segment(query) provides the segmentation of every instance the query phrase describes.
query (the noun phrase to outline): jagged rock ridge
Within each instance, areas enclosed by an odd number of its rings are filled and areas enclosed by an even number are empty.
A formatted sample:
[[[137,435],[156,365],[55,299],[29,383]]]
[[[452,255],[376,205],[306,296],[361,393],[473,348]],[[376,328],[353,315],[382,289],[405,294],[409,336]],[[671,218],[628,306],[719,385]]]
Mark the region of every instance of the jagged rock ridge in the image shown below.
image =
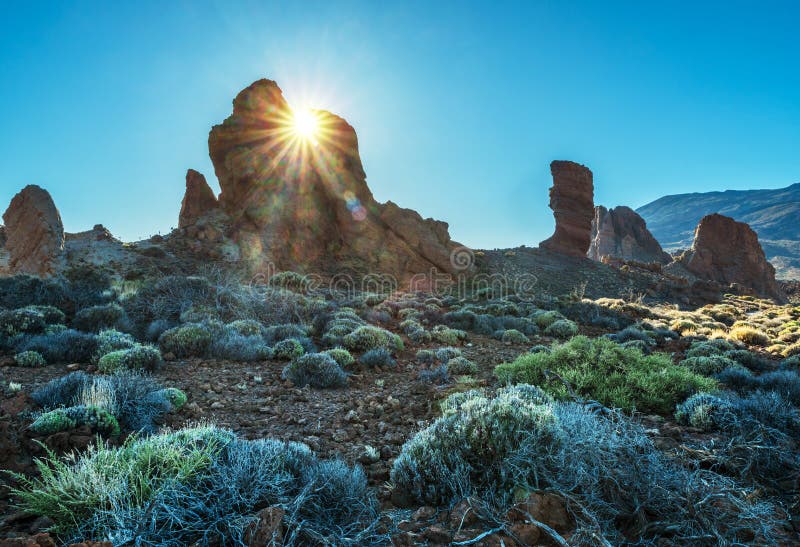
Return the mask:
[[[186,176],[186,189],[179,216],[179,228],[184,228],[194,224],[202,217],[218,209],[218,202],[216,197],[202,174],[192,169],[188,169]]]

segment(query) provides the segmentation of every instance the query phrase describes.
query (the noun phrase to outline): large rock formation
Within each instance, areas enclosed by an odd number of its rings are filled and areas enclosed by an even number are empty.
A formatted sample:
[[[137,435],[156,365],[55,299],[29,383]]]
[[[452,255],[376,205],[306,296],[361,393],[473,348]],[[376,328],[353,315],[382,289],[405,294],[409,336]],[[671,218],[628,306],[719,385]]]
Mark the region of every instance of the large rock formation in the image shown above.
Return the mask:
[[[605,257],[610,257],[649,263],[656,262],[665,264],[671,261],[670,255],[663,251],[662,247],[649,231],[644,220],[633,210],[626,206],[619,206],[609,210],[602,206],[596,206],[591,227],[591,242],[587,257],[600,262]]]
[[[752,290],[758,295],[782,301],[786,300],[776,283],[774,267],[767,261],[756,233],[747,224],[719,214],[712,214],[702,218],[695,231],[694,241],[691,248],[680,256],[676,261],[697,278],[727,284],[738,284]]]
[[[540,248],[572,256],[586,256],[591,243],[592,221],[594,217],[593,190],[593,173],[585,166],[569,161],[557,161],[551,162],[551,171],[554,183],[550,190],[550,207],[553,211],[556,224],[554,235],[539,244]]]
[[[416,273],[428,273],[432,267],[453,272],[450,257],[458,245],[450,240],[446,224],[423,219],[415,212],[375,201],[368,187],[359,154],[356,132],[344,119],[325,111],[314,111],[318,129],[314,137],[304,137],[293,129],[293,114],[276,82],[260,79],[239,93],[233,103],[233,113],[221,124],[213,127],[209,136],[209,151],[221,189],[219,204],[231,220],[230,234],[242,249],[243,257],[263,264],[271,262],[278,268],[306,271],[327,271],[348,269],[406,277]]]
[[[60,215],[49,193],[37,185],[29,185],[15,195],[3,216],[6,240],[5,249],[8,254],[8,269],[10,273],[28,273],[43,276],[53,275],[57,272],[64,248],[65,235]]]
[[[179,219],[179,228],[184,228],[194,224],[201,218],[209,213],[218,209],[218,202],[216,197],[202,174],[192,169],[188,169],[186,176],[186,189],[182,203]]]

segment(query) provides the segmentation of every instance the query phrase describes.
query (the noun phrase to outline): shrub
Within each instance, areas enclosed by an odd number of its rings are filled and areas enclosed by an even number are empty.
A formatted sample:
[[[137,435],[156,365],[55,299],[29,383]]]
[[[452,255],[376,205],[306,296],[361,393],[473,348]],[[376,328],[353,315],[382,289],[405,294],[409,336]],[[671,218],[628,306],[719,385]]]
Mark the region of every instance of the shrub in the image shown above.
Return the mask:
[[[174,388],[164,389],[156,380],[136,372],[123,371],[111,376],[94,376],[81,372],[75,372],[52,380],[32,393],[32,398],[46,411],[77,406],[93,406],[107,411],[115,417],[122,431],[143,431],[149,433],[155,431],[158,423],[165,414],[184,405],[186,398],[185,394]]]
[[[462,356],[458,356],[447,360],[446,365],[448,373],[455,376],[462,375],[472,375],[478,373],[478,368],[476,364]]]
[[[20,309],[7,311],[0,311],[0,335],[11,337],[21,334],[31,334],[43,332],[46,324],[44,315],[40,312],[30,308],[24,308]]]
[[[294,359],[303,355],[305,351],[302,345],[298,340],[290,338],[276,343],[273,349],[273,355],[275,359],[284,360],[289,360]]]
[[[730,359],[743,366],[753,371],[766,371],[770,366],[770,361],[763,357],[747,350],[739,350],[736,349],[727,351],[723,354],[726,358]]]
[[[165,331],[159,338],[159,345],[163,353],[172,353],[176,358],[195,357],[201,357],[207,354],[212,342],[212,335],[208,327],[201,324],[192,323],[179,326]]]
[[[437,342],[444,344],[453,345],[457,344],[460,341],[466,340],[467,334],[462,330],[449,328],[443,325],[436,325],[431,331],[432,338]]]
[[[273,349],[268,346],[260,335],[246,335],[235,332],[227,332],[220,337],[214,339],[210,347],[209,353],[216,358],[237,361],[260,361],[272,359],[274,355]]]
[[[27,306],[36,305],[64,306],[70,301],[65,286],[57,279],[45,279],[26,274],[19,274],[14,276],[0,277],[0,308],[17,309]]]
[[[706,357],[724,354],[724,353],[735,349],[735,347],[730,341],[719,338],[717,339],[698,341],[694,341],[686,353],[686,358],[701,357]]]
[[[126,312],[141,330],[154,321],[159,320],[166,320],[173,324],[179,321],[181,313],[195,305],[202,306],[215,306],[218,290],[207,279],[200,277],[168,276],[146,280],[138,290],[130,297],[124,300],[123,304]]]
[[[756,377],[746,369],[739,367],[732,367],[721,372],[716,378],[739,394],[746,394],[750,392],[759,390],[767,392],[775,392],[795,406],[800,406],[800,376],[795,372],[786,370],[766,373]]]
[[[81,331],[96,333],[102,330],[116,327],[120,325],[125,317],[125,313],[122,307],[115,303],[97,305],[82,309],[77,312],[72,322],[74,328]]]
[[[164,319],[158,319],[149,323],[144,331],[144,340],[151,342],[158,342],[159,337],[166,331],[175,326],[171,321]]]
[[[427,364],[433,364],[436,359],[436,355],[434,351],[426,349],[421,349],[416,352],[415,358],[418,363]]]
[[[113,329],[109,329],[100,332],[98,336],[98,343],[96,352],[92,360],[96,362],[105,355],[115,351],[127,349],[134,347],[136,343],[134,339],[131,335],[123,333]]]
[[[736,366],[736,362],[726,357],[719,355],[711,355],[713,356],[690,357],[680,362],[680,364],[686,367],[693,372],[706,376],[711,376],[718,373],[731,366]]]
[[[526,335],[519,331],[515,329],[510,329],[504,331],[501,338],[502,342],[509,344],[526,344],[531,343],[529,339]]]
[[[559,320],[554,322],[547,327],[544,332],[545,335],[560,339],[566,339],[578,334],[578,325],[572,321],[564,319],[565,320]]]
[[[66,316],[63,311],[53,306],[43,305],[32,305],[25,308],[41,315],[47,325],[54,325],[66,323]]]
[[[363,354],[359,360],[361,364],[369,368],[382,367],[380,368],[392,367],[396,365],[396,363],[388,349],[380,347],[368,351]]]
[[[562,399],[569,397],[569,391],[561,380],[568,382],[579,396],[594,398],[603,404],[625,409],[635,409],[645,412],[669,412],[689,395],[698,391],[711,391],[716,385],[716,381],[698,375],[681,366],[674,365],[668,355],[657,353],[646,355],[634,348],[625,348],[606,338],[590,339],[584,336],[577,336],[568,342],[554,347],[551,352],[528,353],[521,356],[512,363],[500,364],[494,371],[500,382],[523,383],[543,386],[547,391]],[[561,379],[553,377],[551,373],[558,375]]]
[[[226,324],[226,330],[231,331],[243,336],[250,336],[261,335],[264,328],[261,323],[255,320],[239,320]]]
[[[98,336],[69,329],[49,334],[37,335],[23,338],[15,346],[16,352],[36,351],[42,355],[48,363],[89,363],[97,352],[98,342]]]
[[[758,536],[756,543],[772,543],[781,535],[779,516],[770,514],[777,506],[747,500],[748,491],[717,474],[692,472],[672,462],[655,448],[643,429],[619,413],[596,414],[584,406],[571,403],[541,403],[534,388],[528,393],[514,392],[524,386],[516,386],[489,398],[479,390],[453,395],[443,407],[443,416],[406,443],[393,466],[390,477],[397,493],[420,505],[446,506],[465,497],[479,498],[503,515],[516,496],[539,490],[560,492],[582,509],[571,514],[578,522],[569,543],[580,545],[596,544],[598,534],[613,545],[631,542],[650,544],[710,534],[724,543],[742,541]],[[696,502],[708,497],[720,500],[721,505]],[[640,518],[629,520],[624,517],[638,512]]]
[[[403,349],[403,343],[399,336],[384,329],[369,325],[365,325],[357,328],[343,337],[343,345],[351,351],[366,351],[382,347],[395,351]]]
[[[41,414],[30,426],[31,430],[39,434],[51,434],[72,429],[81,426],[89,426],[92,431],[105,435],[115,436],[120,434],[120,427],[115,417],[106,410],[95,406],[80,405],[67,408],[61,408]]]
[[[451,359],[462,355],[460,349],[452,347],[444,347],[436,350],[435,352],[435,356],[438,361],[445,363]]]
[[[283,369],[282,377],[291,381],[296,385],[300,387],[307,385],[318,388],[339,387],[345,386],[347,382],[347,374],[336,362],[333,358],[326,354],[320,353],[313,353],[297,357]]]
[[[308,328],[302,325],[294,324],[280,324],[264,328],[264,339],[269,344],[273,344],[291,338],[299,339],[307,336],[308,332]]]
[[[126,542],[142,545],[242,545],[252,543],[247,529],[258,521],[253,515],[261,508],[277,505],[283,508],[287,544],[318,544],[323,537],[326,544],[345,545],[375,545],[388,543],[388,536],[378,533],[379,505],[366,486],[366,480],[360,468],[350,468],[341,462],[318,460],[305,445],[268,439],[252,441],[239,440],[231,433],[208,425],[145,438],[131,438],[120,448],[100,446],[62,463],[53,456],[38,463],[42,479],[21,479],[21,487],[15,492],[22,507],[31,514],[48,516],[55,524],[54,529],[74,541],[95,537],[125,538]]]
[[[326,354],[333,358],[339,366],[345,369],[349,368],[355,363],[355,359],[349,351],[343,348],[338,347],[323,351],[322,353]]]
[[[47,363],[44,357],[39,353],[35,351],[25,351],[15,355],[14,357],[16,364],[23,367],[36,368],[45,366]]]
[[[98,360],[98,371],[105,373],[112,373],[124,370],[138,370],[155,371],[162,362],[162,356],[158,349],[152,346],[137,344],[130,348],[114,351],[105,355]]]
[[[67,283],[70,298],[76,307],[78,309],[105,303],[108,299],[112,284],[112,277],[108,272],[94,266],[88,265],[70,266],[64,273]]]
[[[450,382],[450,378],[447,370],[447,366],[443,364],[438,367],[421,369],[418,373],[418,379],[424,382],[440,385],[446,384]]]
[[[742,342],[749,346],[765,346],[769,344],[769,336],[762,331],[750,326],[739,326],[731,329],[729,333],[730,338]]]
[[[560,313],[556,311],[548,311],[540,310],[536,312],[531,317],[539,328],[544,329],[548,327],[552,324],[559,320],[563,320],[564,316]]]
[[[457,498],[460,493],[453,479],[460,475],[481,493],[511,491],[522,480],[507,476],[505,465],[516,450],[524,443],[533,439],[538,443],[553,442],[555,419],[549,407],[530,403],[512,388],[501,391],[493,400],[471,392],[468,397],[461,394],[463,403],[443,405],[443,416],[405,443],[391,470],[391,479],[395,487],[411,495],[414,500],[430,505],[443,505]]]
[[[621,344],[630,341],[640,341],[648,345],[652,343],[653,341],[647,333],[638,328],[630,326],[615,334],[608,335],[609,338]]]

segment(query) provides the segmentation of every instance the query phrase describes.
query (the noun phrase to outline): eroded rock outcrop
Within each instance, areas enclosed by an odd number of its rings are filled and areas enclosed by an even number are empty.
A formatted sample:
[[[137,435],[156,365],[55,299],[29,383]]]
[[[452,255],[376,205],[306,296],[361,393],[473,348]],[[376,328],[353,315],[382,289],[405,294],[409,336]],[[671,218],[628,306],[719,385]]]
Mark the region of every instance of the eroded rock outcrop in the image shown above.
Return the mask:
[[[591,228],[591,243],[587,257],[600,262],[605,257],[610,257],[649,263],[655,262],[665,264],[671,261],[670,255],[663,251],[662,247],[647,228],[644,219],[628,206],[620,206],[610,209],[600,206],[596,206]]]
[[[218,203],[217,198],[202,174],[192,169],[188,169],[186,176],[186,189],[182,203],[179,219],[179,228],[183,228],[195,224],[199,219],[212,212],[218,209]]]
[[[675,260],[697,278],[729,285],[734,284],[753,290],[756,294],[783,302],[787,299],[780,290],[775,278],[775,269],[766,259],[756,233],[747,224],[719,214],[712,214],[702,218],[696,229],[692,247]]]
[[[550,207],[553,211],[556,224],[554,235],[539,244],[541,248],[562,254],[585,257],[590,247],[592,231],[592,221],[594,217],[593,190],[593,174],[587,167],[574,162],[556,160],[551,163],[551,171],[553,178],[553,185],[550,189]]]
[[[459,245],[450,240],[445,223],[422,219],[417,213],[389,203],[385,205],[376,202],[368,186],[359,154],[356,132],[344,119],[325,111],[314,111],[318,129],[315,136],[305,138],[293,130],[293,115],[276,82],[260,79],[239,93],[233,103],[233,113],[221,124],[213,127],[209,136],[209,151],[221,189],[219,205],[230,219],[230,234],[243,251],[243,258],[262,263],[273,262],[278,268],[306,271],[347,270],[391,274],[401,277],[428,272],[432,267],[451,272],[450,255]]]
[[[8,254],[8,269],[10,273],[27,273],[43,276],[56,274],[63,253],[65,237],[61,217],[49,193],[37,185],[29,185],[15,195],[3,216],[6,240],[5,249]]]

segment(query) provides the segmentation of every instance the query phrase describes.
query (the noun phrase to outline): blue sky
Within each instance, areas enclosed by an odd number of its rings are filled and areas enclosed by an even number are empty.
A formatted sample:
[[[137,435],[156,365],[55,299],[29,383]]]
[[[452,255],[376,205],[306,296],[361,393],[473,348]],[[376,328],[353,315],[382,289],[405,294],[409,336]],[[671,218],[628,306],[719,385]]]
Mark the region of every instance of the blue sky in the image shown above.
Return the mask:
[[[639,206],[665,194],[712,190],[781,187],[800,181],[800,41],[796,36],[800,10],[796,2],[490,2],[55,2],[4,2],[0,3],[0,209],[27,183],[39,184],[52,192],[68,231],[79,231],[101,222],[126,241],[165,232],[176,225],[187,167],[200,170],[218,190],[207,150],[208,130],[228,115],[236,92],[261,76],[277,80],[288,100],[340,113],[356,128],[369,185],[379,201],[389,200],[450,223],[452,237],[470,246],[491,248],[536,244],[551,233],[554,220],[548,207],[549,161],[567,158],[587,165],[595,172],[595,200],[598,204]]]

